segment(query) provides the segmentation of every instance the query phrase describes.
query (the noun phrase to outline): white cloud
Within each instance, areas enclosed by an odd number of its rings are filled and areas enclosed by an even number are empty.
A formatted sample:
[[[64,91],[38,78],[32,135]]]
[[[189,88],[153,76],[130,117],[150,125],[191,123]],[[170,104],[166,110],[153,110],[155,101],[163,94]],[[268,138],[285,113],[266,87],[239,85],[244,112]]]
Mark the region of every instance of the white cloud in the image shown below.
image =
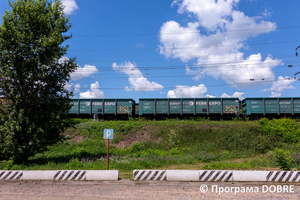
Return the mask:
[[[222,26],[227,22],[226,18],[231,15],[233,6],[238,2],[240,1],[238,0],[217,0],[219,1],[213,0],[182,0],[180,4],[178,1],[174,1],[173,0],[173,4],[176,2],[180,5],[179,6],[178,13],[182,14],[183,13],[194,14],[198,19],[201,25],[202,26],[210,30],[214,29],[218,26]]]
[[[98,72],[97,68],[93,65],[87,65],[87,64],[83,67],[82,67],[78,65],[77,69],[72,73],[70,74],[71,78],[71,80],[78,80],[91,75],[94,73]],[[63,63],[69,61],[69,58],[64,56],[62,57],[58,60],[58,63],[62,64]]]
[[[91,86],[90,90],[86,91],[87,92],[80,93],[80,98],[105,98],[104,92],[98,89],[100,88],[98,81],[96,81],[96,82],[90,85]]]
[[[79,92],[81,87],[79,83],[75,85],[74,88],[75,90],[74,91],[75,93]]]
[[[198,97],[202,97],[204,96],[203,94],[207,92],[207,88],[202,84],[197,85],[199,86],[190,86],[178,85],[177,84],[176,89],[168,91],[167,96],[169,98],[179,98],[190,97],[194,98]],[[213,97],[215,96],[209,95],[205,95],[208,97]]]
[[[74,80],[78,80],[91,75],[94,73],[98,72],[97,68],[93,65],[87,65],[87,63],[84,67],[78,66],[78,67],[75,72],[71,73],[71,79]]]
[[[271,88],[267,88],[262,91],[272,91],[271,93],[271,97],[280,97],[282,92],[287,89],[295,89],[295,87],[291,85],[292,83],[296,81],[296,79],[291,78],[287,76],[285,77],[279,76],[277,81],[276,81],[272,84]]]
[[[271,92],[271,96],[269,97],[280,97],[281,95],[281,93],[275,92]]]
[[[79,83],[75,85],[73,83],[70,83],[66,82],[64,86],[65,91],[66,90],[70,90],[69,91],[73,89],[74,89],[74,93],[78,93],[80,91],[80,87],[81,87]],[[74,85],[74,87],[72,86]]]
[[[173,5],[179,5],[178,14],[186,13],[196,17],[197,21],[188,23],[185,27],[174,21],[165,22],[161,27],[160,32],[160,53],[167,58],[178,58],[185,62],[196,59],[198,68],[192,67],[190,68],[186,67],[186,75],[192,75],[194,80],[197,81],[206,75],[222,79],[238,88],[241,88],[266,85],[262,79],[266,82],[275,80],[272,68],[283,63],[281,60],[275,59],[270,56],[263,60],[261,53],[253,54],[246,58],[241,51],[242,48],[246,48],[245,41],[251,37],[254,37],[263,33],[267,33],[276,29],[276,23],[261,20],[259,21],[253,17],[246,16],[243,12],[238,11],[234,9],[239,0],[182,0],[180,1],[173,1]],[[208,32],[200,32],[200,27],[208,30]],[[250,81],[250,79],[255,79],[255,81]],[[171,33],[179,33],[177,34],[169,34]]]
[[[71,89],[73,85],[73,83],[70,83],[66,82],[64,86],[64,89],[67,90],[71,90]]]
[[[244,98],[242,95],[246,94],[243,92],[234,92],[233,95],[229,95],[225,93],[224,92],[221,96],[222,98],[231,97],[237,97],[241,100],[245,99]]]
[[[128,75],[129,77],[128,82],[129,80],[130,86],[131,87],[127,86],[124,89],[127,91],[135,90],[136,91],[150,91],[159,90],[164,88],[163,86],[155,82],[151,82],[147,80],[147,77],[146,79],[138,68],[137,68],[135,63],[128,62],[124,62],[124,64],[120,64],[118,65],[115,63],[112,64],[112,66],[115,71],[119,71]]]
[[[78,5],[77,5],[75,0],[60,0],[64,6],[64,13],[68,15],[69,15],[76,10],[79,9]]]
[[[271,17],[271,16],[273,12],[274,11],[268,11],[270,10],[266,9],[260,14],[264,17],[267,18]]]
[[[211,98],[215,98],[216,96],[211,95],[207,94],[206,97]]]

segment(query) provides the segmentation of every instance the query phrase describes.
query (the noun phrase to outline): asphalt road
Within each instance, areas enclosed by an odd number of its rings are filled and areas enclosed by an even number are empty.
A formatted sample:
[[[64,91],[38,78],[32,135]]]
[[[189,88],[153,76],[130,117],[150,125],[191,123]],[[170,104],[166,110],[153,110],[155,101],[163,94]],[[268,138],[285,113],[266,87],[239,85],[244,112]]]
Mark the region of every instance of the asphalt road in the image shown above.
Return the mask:
[[[34,200],[40,199],[47,200],[73,200],[82,199],[86,200],[103,199],[176,199],[252,199],[300,199],[300,183],[281,183],[259,182],[177,182],[155,181],[141,181],[122,180],[118,181],[34,181],[0,181],[0,199],[19,200],[29,199]],[[206,188],[203,184],[207,186]],[[200,186],[202,191],[200,191]]]

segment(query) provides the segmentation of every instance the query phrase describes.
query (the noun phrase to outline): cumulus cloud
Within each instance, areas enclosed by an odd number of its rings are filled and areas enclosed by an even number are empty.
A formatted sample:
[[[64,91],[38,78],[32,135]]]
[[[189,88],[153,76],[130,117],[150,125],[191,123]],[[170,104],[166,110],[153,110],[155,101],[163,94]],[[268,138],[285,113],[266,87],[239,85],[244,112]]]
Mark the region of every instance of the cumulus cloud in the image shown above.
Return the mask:
[[[74,91],[75,93],[79,92],[81,87],[79,83],[74,86]]]
[[[100,87],[98,81],[96,81],[96,82],[90,85],[91,86],[89,91],[88,89],[86,92],[80,93],[80,98],[105,98],[104,92],[99,89]]]
[[[213,0],[187,0],[179,1],[175,0],[172,5],[177,4],[179,5],[178,13],[182,14],[183,13],[193,14],[198,18],[200,25],[210,30],[214,30],[217,26],[222,26],[227,22],[226,18],[230,16],[232,12],[233,6],[240,0],[217,0],[219,1]]]
[[[207,96],[205,97],[211,98],[215,98],[217,96],[210,95],[208,94],[204,96]]]
[[[271,97],[280,97],[282,92],[287,89],[295,89],[295,87],[291,85],[292,83],[296,81],[296,79],[293,79],[287,76],[285,77],[279,76],[277,80],[272,84],[271,88],[266,88],[262,91],[272,91],[271,93]]]
[[[190,97],[194,98],[199,97],[204,97],[204,95],[203,94],[207,92],[207,89],[205,85],[204,84],[200,84],[197,86],[190,86],[178,85],[177,84],[176,89],[168,91],[167,96],[169,98],[179,98]],[[210,95],[206,95],[206,97],[213,97],[215,96]]]
[[[174,21],[167,21],[161,26],[160,33],[160,53],[167,58],[178,58],[185,62],[196,59],[198,68],[192,68],[186,67],[186,75],[192,75],[194,80],[198,81],[206,75],[222,79],[238,88],[241,88],[266,85],[263,80],[266,82],[275,80],[274,74],[272,69],[278,65],[283,64],[281,60],[274,58],[270,55],[267,58],[263,59],[260,53],[250,55],[246,58],[240,49],[247,48],[245,41],[251,37],[270,32],[276,29],[276,23],[262,20],[247,16],[242,12],[235,10],[235,6],[240,0],[182,0],[180,1],[173,1],[173,5],[179,5],[178,14],[186,13],[196,17],[197,21],[187,23],[186,27]],[[199,28],[208,30],[202,33]],[[249,81],[253,79],[256,81]]]
[[[75,0],[61,0],[62,3],[64,7],[64,13],[68,15],[69,15],[75,11],[75,10],[79,9],[78,5],[77,5]]]
[[[280,97],[281,95],[281,93],[279,92],[271,92],[271,96],[269,97]]]
[[[127,91],[135,90],[136,91],[150,91],[159,90],[164,88],[163,86],[155,82],[151,82],[147,80],[147,77],[146,79],[138,68],[137,68],[135,63],[127,62],[123,62],[125,63],[119,64],[113,63],[112,66],[115,71],[118,71],[126,74],[130,77],[128,79],[130,86],[131,87],[127,86],[124,89]]]
[[[87,63],[84,67],[78,66],[78,67],[75,72],[71,73],[71,79],[74,80],[78,80],[89,76],[93,74],[94,73],[98,72],[97,68],[93,65],[87,65]]]
[[[77,69],[72,73],[70,74],[71,78],[71,80],[78,80],[89,76],[93,74],[94,73],[98,72],[97,68],[93,65],[89,65],[87,64],[83,67],[82,67],[78,65]],[[69,59],[70,58],[64,56],[62,57],[58,60],[58,63],[62,64],[63,63],[68,61]]]
[[[75,93],[78,93],[79,92],[81,87],[79,83],[75,85],[73,83],[70,83],[66,82],[64,86],[65,91],[66,90],[70,90],[69,91],[73,89]],[[74,87],[72,86],[74,85]]]
[[[223,98],[230,97],[237,97],[241,100],[245,99],[244,98],[242,95],[246,94],[243,92],[235,92],[231,95],[227,95],[229,94],[224,93],[220,96]]]
[[[66,82],[64,86],[64,89],[67,90],[71,90],[71,89],[73,85],[73,83],[70,83]]]

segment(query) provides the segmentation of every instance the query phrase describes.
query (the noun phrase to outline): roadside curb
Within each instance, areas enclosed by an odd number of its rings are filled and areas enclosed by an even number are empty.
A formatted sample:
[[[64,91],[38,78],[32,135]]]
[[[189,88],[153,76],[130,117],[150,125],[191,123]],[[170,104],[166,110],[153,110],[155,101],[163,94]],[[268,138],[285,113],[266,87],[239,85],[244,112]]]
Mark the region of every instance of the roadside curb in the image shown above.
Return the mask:
[[[153,180],[176,181],[189,181],[212,182],[233,182],[231,181],[240,182],[249,182],[253,181],[258,182],[300,182],[300,171],[239,171],[217,170],[134,170],[133,173],[134,180]],[[162,178],[158,175],[162,173],[164,177]]]
[[[161,181],[166,180],[166,170],[133,170],[133,176],[134,180],[152,180]]]
[[[60,170],[56,171],[52,170],[54,171],[0,171],[0,180],[54,180],[58,181],[71,180],[77,181],[82,180],[98,180],[102,181],[113,180],[118,180],[119,178],[119,170]]]

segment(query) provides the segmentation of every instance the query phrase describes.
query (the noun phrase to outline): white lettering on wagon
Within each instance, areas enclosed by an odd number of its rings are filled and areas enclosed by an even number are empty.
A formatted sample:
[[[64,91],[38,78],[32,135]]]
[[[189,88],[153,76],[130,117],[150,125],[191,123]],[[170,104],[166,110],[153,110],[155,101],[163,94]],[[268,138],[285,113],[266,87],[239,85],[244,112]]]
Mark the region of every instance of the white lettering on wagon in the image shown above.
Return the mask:
[[[105,102],[105,106],[115,106],[115,102]]]
[[[279,102],[279,104],[288,104],[288,105],[292,103],[290,102]]]
[[[102,104],[102,102],[93,102],[92,105],[95,106],[101,106]]]
[[[180,105],[180,102],[171,102],[168,104],[173,105]]]
[[[80,102],[80,105],[90,106],[90,102],[88,101],[84,101]]]
[[[217,101],[218,102],[214,102],[210,101],[209,104],[210,105],[221,105],[221,102]]]
[[[203,101],[198,101],[197,100],[196,105],[207,105],[207,102]]]

